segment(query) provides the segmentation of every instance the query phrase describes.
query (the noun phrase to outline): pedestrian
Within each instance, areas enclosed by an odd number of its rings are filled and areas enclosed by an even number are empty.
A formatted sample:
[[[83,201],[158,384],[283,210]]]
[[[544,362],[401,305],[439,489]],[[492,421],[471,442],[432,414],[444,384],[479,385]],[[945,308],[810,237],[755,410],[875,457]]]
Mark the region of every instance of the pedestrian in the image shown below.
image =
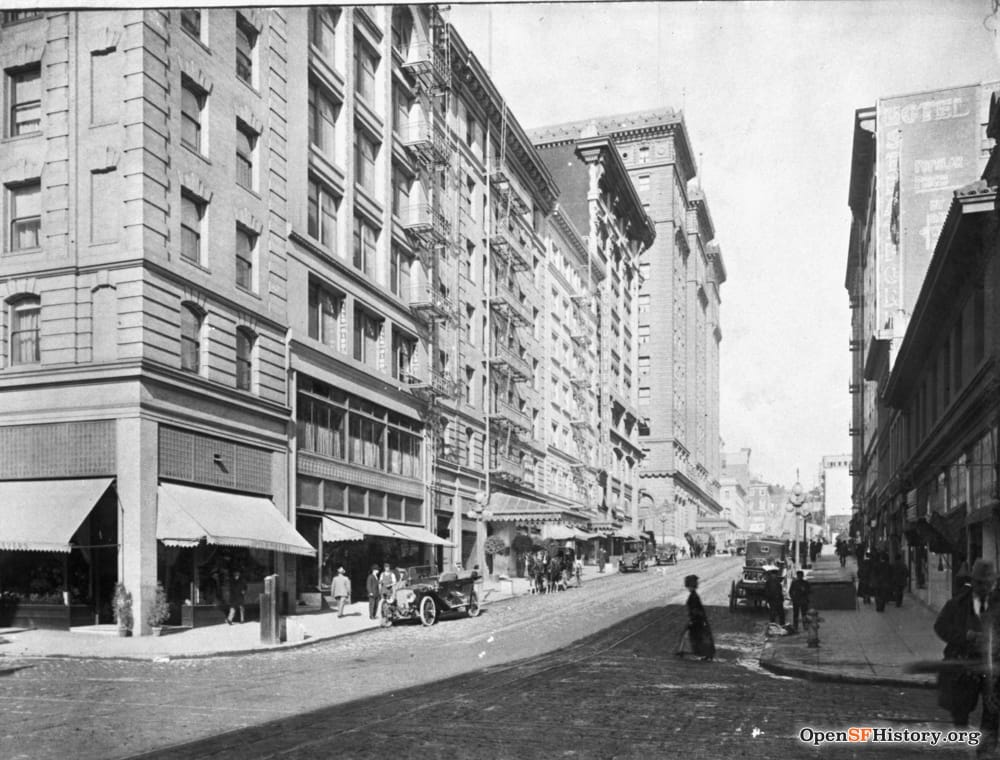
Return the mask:
[[[952,665],[941,670],[938,679],[938,704],[950,712],[954,726],[966,727],[982,692],[984,698],[980,725],[982,733],[979,751],[989,755],[997,744],[997,730],[1000,717],[997,708],[997,680],[992,673],[982,673],[982,658],[991,651],[990,645],[997,635],[997,620],[1000,616],[1000,594],[996,589],[996,575],[992,563],[978,558],[973,565],[970,576],[963,577],[960,589],[943,607],[934,624],[934,632],[945,642],[944,659]],[[956,661],[970,661],[970,667],[955,667]]]
[[[871,559],[866,555],[860,554],[857,563],[857,597],[862,599],[864,604],[871,604]]]
[[[796,572],[796,577],[789,586],[789,597],[792,603],[793,617],[793,628],[797,633],[799,630],[800,618],[805,625],[804,615],[809,608],[809,599],[811,591],[811,587],[809,582],[804,579],[804,571],[800,570]]]
[[[247,585],[241,576],[241,571],[235,570],[229,585],[229,609],[227,617],[227,624],[232,625],[238,609],[240,618],[240,623],[245,622],[245,597]]]
[[[849,550],[848,545],[843,539],[838,537],[836,544],[836,551],[841,567],[845,567]]]
[[[602,546],[598,553],[598,573],[605,573],[605,566],[607,562],[608,556],[607,552]]]
[[[370,620],[375,620],[378,612],[379,596],[379,570],[377,564],[372,564],[370,573],[367,577],[366,582],[366,591],[368,599]]]
[[[871,567],[870,574],[871,584],[874,592],[877,612],[884,612],[886,603],[890,597],[894,597],[892,578],[892,568],[885,552],[879,552]]]
[[[891,577],[895,600],[897,608],[901,606],[904,592],[908,584],[909,576],[909,570],[907,564],[899,554],[891,565]]]
[[[690,592],[686,604],[688,612],[688,623],[682,632],[675,652],[676,656],[682,656],[686,653],[684,647],[684,639],[686,635],[690,642],[693,653],[704,661],[713,660],[715,653],[714,641],[707,616],[697,591],[699,578],[695,575],[687,575],[684,580],[685,586]]]
[[[583,560],[578,554],[574,559],[573,564],[573,569],[577,587],[582,586]]]
[[[786,622],[784,606],[784,591],[779,573],[779,569],[773,565],[764,566],[766,575],[764,593],[769,609],[770,622],[784,626]]]
[[[343,617],[345,604],[350,603],[351,599],[351,583],[346,574],[345,567],[341,566],[337,568],[337,573],[332,582],[331,592],[337,604],[338,617]]]
[[[394,594],[395,588],[398,578],[391,568],[390,563],[384,563],[383,570],[379,578],[379,585],[380,603],[383,608],[387,601],[391,600]]]

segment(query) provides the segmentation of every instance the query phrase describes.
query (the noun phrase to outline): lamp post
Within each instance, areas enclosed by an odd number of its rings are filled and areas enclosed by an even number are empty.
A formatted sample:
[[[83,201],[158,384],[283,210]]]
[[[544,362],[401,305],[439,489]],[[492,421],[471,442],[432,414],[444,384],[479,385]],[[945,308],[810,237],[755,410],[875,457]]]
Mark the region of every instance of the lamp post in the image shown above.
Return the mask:
[[[486,577],[487,573],[485,549],[486,531],[486,520],[491,514],[487,511],[488,495],[482,491],[478,491],[474,497],[476,503],[474,509],[476,520],[476,561],[480,577]]]
[[[661,546],[665,544],[665,526],[670,517],[670,513],[671,511],[669,502],[665,499],[661,504],[658,514],[658,518],[661,523]]]
[[[791,494],[789,498],[789,511],[794,511],[795,517],[795,523],[793,533],[794,539],[793,556],[793,560],[797,565],[799,562],[798,527],[798,521],[801,508],[805,501],[805,495],[802,487],[798,479],[799,474],[797,469],[797,479],[795,484],[793,485]],[[805,532],[805,526],[803,523],[803,529]]]

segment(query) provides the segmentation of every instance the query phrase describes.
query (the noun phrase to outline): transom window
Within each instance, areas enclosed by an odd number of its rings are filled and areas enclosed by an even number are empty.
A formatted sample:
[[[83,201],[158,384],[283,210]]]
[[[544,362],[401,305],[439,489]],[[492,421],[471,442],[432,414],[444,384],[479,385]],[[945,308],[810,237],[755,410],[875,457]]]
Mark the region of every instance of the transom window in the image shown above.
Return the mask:
[[[40,247],[40,222],[41,218],[40,197],[40,181],[36,181],[8,187],[8,205],[10,216],[10,229],[9,250],[13,251],[28,250]]]
[[[40,299],[36,296],[26,296],[10,302],[10,365],[34,364],[40,362]]]
[[[18,70],[9,72],[7,76],[8,96],[10,107],[8,130],[9,136],[18,136],[38,132],[41,128],[41,98],[40,63]]]

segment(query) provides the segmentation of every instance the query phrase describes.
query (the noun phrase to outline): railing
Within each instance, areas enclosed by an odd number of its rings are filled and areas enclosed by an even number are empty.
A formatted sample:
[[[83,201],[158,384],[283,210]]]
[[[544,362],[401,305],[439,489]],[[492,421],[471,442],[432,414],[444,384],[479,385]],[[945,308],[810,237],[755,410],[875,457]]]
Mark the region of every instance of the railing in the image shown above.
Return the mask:
[[[418,395],[426,397],[454,397],[456,393],[456,382],[440,371],[434,370],[428,373],[428,377],[424,378],[409,374],[401,374],[401,379],[406,383],[410,390]]]
[[[410,307],[417,315],[427,319],[446,320],[450,319],[454,313],[454,305],[450,298],[430,285],[426,285],[410,297]]]
[[[532,323],[532,318],[527,308],[509,288],[494,282],[493,291],[490,297],[490,305],[500,314],[521,324],[526,325]]]
[[[518,430],[525,431],[530,431],[530,421],[527,415],[523,412],[504,402],[494,402],[494,410],[490,416],[491,420],[501,424],[506,424]]]
[[[447,88],[450,82],[450,77],[443,55],[438,47],[429,42],[411,44],[407,58],[402,65],[403,69],[411,73],[416,81],[422,88],[432,91],[439,91]]]
[[[520,356],[511,348],[502,344],[494,343],[494,351],[489,360],[491,365],[498,368],[511,376],[514,380],[528,380],[531,376],[531,369],[528,362]]]
[[[512,481],[523,481],[525,476],[525,468],[521,463],[505,457],[496,457],[491,461],[490,468],[490,472],[492,476]]]
[[[450,230],[450,225],[446,217],[429,203],[409,204],[406,209],[404,219],[404,228],[421,243],[431,246],[442,245],[447,241]]]
[[[449,158],[448,140],[442,130],[436,127],[432,121],[424,117],[412,119],[402,130],[402,144],[413,154],[415,161],[428,166],[445,165]]]
[[[531,263],[515,233],[508,226],[500,224],[495,229],[490,239],[490,244],[495,253],[508,260],[515,271],[523,271],[530,268]]]

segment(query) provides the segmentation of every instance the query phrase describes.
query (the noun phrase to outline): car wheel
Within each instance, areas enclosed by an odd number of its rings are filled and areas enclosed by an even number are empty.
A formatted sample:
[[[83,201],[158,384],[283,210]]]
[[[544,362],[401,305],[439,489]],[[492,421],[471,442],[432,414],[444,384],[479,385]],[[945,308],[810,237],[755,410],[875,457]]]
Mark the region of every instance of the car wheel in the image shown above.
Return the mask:
[[[392,616],[387,603],[383,603],[382,606],[381,617],[381,621],[380,623],[382,627],[392,627]]]
[[[477,617],[481,611],[477,595],[471,592],[466,614],[470,617]]]
[[[437,616],[437,610],[434,598],[427,596],[421,600],[419,609],[421,622],[425,626],[431,626],[436,622]]]

